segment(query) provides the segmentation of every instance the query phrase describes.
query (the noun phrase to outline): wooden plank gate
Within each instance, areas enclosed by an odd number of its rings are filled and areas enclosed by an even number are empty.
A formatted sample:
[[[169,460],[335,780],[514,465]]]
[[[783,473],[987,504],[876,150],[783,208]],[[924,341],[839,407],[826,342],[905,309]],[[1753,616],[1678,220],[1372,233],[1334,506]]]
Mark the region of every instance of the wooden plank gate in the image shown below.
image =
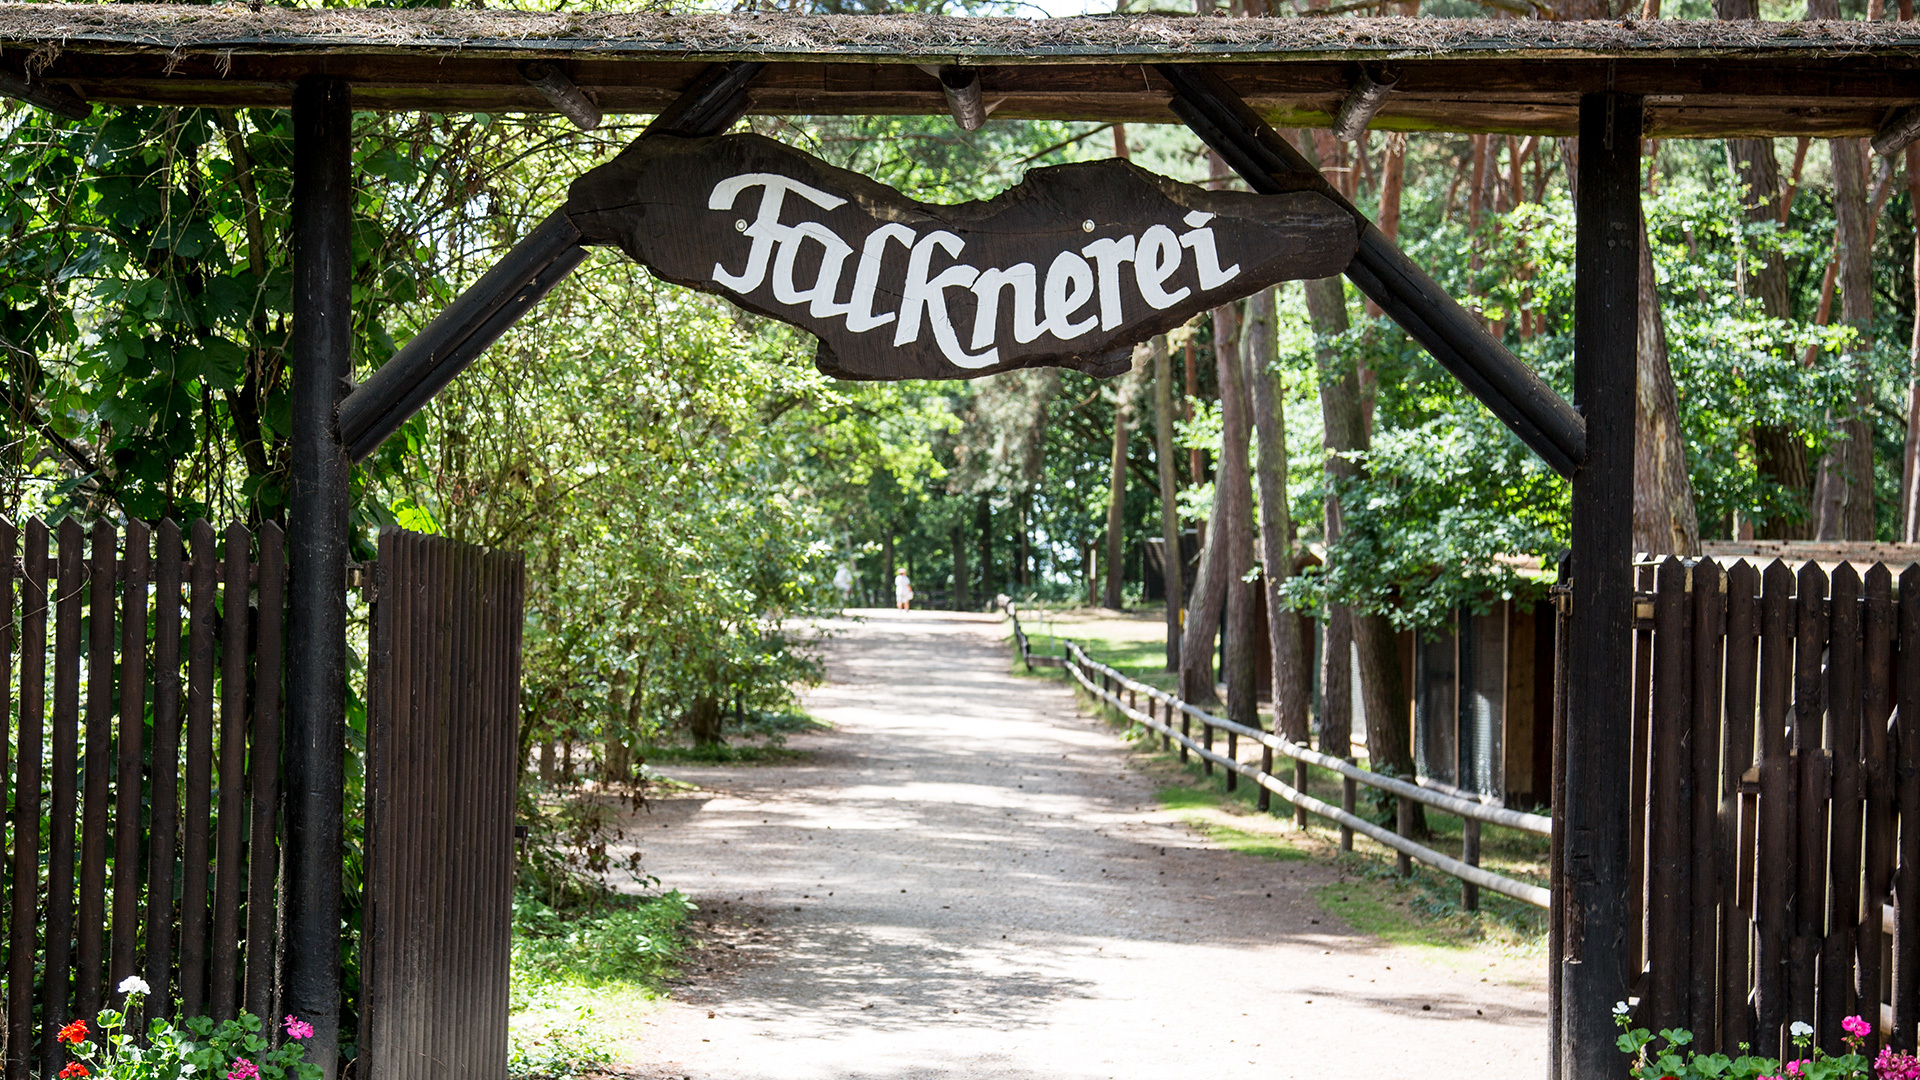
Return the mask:
[[[514,820],[524,568],[521,556],[389,528],[381,533],[375,581],[367,776],[369,847],[363,929],[362,1025],[358,1080],[503,1079],[506,1074]]]
[[[1797,1020],[1813,1024],[1818,1044],[1841,1051],[1843,1017],[1862,1014],[1877,1028],[1870,1042],[1912,1049],[1920,1019],[1920,827],[1920,734],[1920,649],[1903,643],[1920,642],[1920,566],[1905,567],[1898,581],[1882,563],[1861,574],[1843,562],[1829,575],[1813,562],[1795,572],[1777,559],[1762,571],[1746,561],[1669,560],[1642,569],[1636,611],[1631,844],[1641,888],[1633,891],[1632,970],[1640,971],[1638,1020],[1650,1028],[1683,1027],[1696,1033],[1696,1046],[1736,1053],[1743,1042],[1770,1056],[1781,1053],[1784,1030]]]
[[[127,523],[124,534],[105,521],[86,529],[70,518],[53,533],[41,520],[0,527],[0,694],[19,688],[0,772],[12,795],[6,818],[7,1006],[5,1068],[6,1080],[52,1075],[66,1063],[55,1035],[64,1022],[124,1004],[113,988],[131,974],[145,978],[162,1010],[177,996],[184,1014],[227,1019],[241,1009],[273,1016],[285,561],[281,529],[192,523],[185,538],[175,522]]]

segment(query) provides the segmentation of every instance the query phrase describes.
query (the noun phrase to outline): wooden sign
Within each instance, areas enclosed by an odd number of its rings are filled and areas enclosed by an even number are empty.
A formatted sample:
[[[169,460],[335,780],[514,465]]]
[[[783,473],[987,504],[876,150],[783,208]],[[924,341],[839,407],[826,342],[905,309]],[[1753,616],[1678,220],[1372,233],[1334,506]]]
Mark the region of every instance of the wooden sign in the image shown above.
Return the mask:
[[[742,307],[805,329],[820,339],[815,363],[827,374],[848,379],[967,378],[1020,367],[1061,365],[1101,377],[1127,370],[1132,346],[1211,308],[1284,280],[1334,276],[1354,257],[1358,234],[1354,220],[1327,198],[1305,190],[1274,195],[1206,191],[1115,160],[1033,169],[1019,185],[988,201],[933,206],[761,136],[737,135],[706,139],[649,136],[573,183],[566,211],[589,244],[617,245],[664,280],[724,296]]]

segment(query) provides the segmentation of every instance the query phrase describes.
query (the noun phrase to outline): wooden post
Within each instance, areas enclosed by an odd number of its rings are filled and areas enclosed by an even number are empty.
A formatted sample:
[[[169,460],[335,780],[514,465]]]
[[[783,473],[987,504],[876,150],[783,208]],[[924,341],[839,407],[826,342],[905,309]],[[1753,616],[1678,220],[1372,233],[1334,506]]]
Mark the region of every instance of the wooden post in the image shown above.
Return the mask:
[[[1579,119],[1575,309],[1575,399],[1588,433],[1585,461],[1572,480],[1571,600],[1564,750],[1564,798],[1555,805],[1556,833],[1565,838],[1562,879],[1554,883],[1565,895],[1564,922],[1553,930],[1561,940],[1559,1054],[1564,1080],[1617,1076],[1623,1069],[1611,1009],[1627,996],[1629,763],[1632,626],[1631,532],[1633,480],[1642,99],[1635,95],[1601,93],[1582,96]]]
[[[1404,839],[1410,837],[1414,802],[1404,796],[1397,796],[1395,800],[1396,808],[1396,833]],[[1412,872],[1412,859],[1407,853],[1396,849],[1396,864],[1398,874],[1403,877],[1410,876]]]
[[[1261,754],[1261,772],[1269,777],[1272,773],[1273,763],[1273,751],[1271,747],[1263,744]],[[1262,812],[1270,811],[1271,801],[1271,792],[1265,786],[1261,786],[1257,794],[1257,809]]]
[[[293,284],[295,312],[290,345],[292,376],[289,637],[291,655],[287,690],[285,903],[281,998],[283,1010],[313,1025],[307,1060],[319,1065],[326,1080],[337,1076],[345,684],[346,568],[349,540],[349,466],[335,415],[351,376],[351,118],[349,85],[336,77],[308,76],[297,84],[294,95]]]
[[[1464,818],[1463,826],[1462,861],[1471,866],[1479,867],[1480,861],[1481,822],[1473,818]],[[1479,910],[1479,886],[1463,880],[1462,885],[1462,907],[1470,912]]]
[[[1352,777],[1342,776],[1342,808],[1349,816],[1355,812],[1357,803],[1357,783]],[[1342,851],[1349,852],[1353,851],[1353,830],[1350,825],[1341,824],[1340,829],[1340,847]],[[1297,824],[1305,828],[1305,812],[1303,808],[1296,807]],[[1305,772],[1304,763],[1299,764],[1300,787],[1304,792]]]

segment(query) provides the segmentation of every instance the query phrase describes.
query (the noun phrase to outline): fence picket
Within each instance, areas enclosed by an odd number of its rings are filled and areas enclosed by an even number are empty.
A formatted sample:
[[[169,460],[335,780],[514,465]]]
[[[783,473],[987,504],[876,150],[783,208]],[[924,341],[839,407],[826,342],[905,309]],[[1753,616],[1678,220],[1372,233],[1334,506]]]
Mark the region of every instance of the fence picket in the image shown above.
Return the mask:
[[[1754,764],[1756,689],[1759,635],[1759,575],[1752,565],[1743,560],[1734,562],[1726,574],[1724,692],[1724,729],[1715,850],[1723,887],[1720,920],[1719,1048],[1723,1053],[1754,1040],[1749,968],[1752,948],[1753,901],[1751,875],[1756,800],[1742,786]]]
[[[174,904],[179,814],[179,753],[181,730],[181,593],[184,563],[180,529],[175,521],[166,518],[159,524],[156,551],[153,729],[153,759],[148,870],[146,976],[156,1002],[172,1001],[172,973],[176,945]]]
[[[112,898],[112,943],[107,985],[114,988],[134,972],[139,938],[142,829],[142,773],[146,719],[146,684],[147,591],[150,574],[150,531],[138,519],[127,522],[124,555],[125,576],[122,585],[119,728],[115,812],[115,837]],[[140,1017],[133,1017],[129,1027],[141,1029]],[[124,1002],[115,1000],[115,1007],[124,1007]]]
[[[1827,576],[1817,564],[1809,562],[1798,573],[1792,735],[1797,764],[1795,819],[1794,892],[1792,901],[1794,928],[1790,944],[1789,989],[1790,1021],[1814,1022],[1817,1030],[1821,1028],[1816,986],[1825,926],[1827,799],[1830,793],[1831,763],[1822,741],[1825,733],[1823,659],[1828,637]]]
[[[1858,573],[1844,562],[1832,574],[1829,659],[1827,675],[1828,723],[1826,742],[1830,765],[1829,837],[1821,856],[1828,869],[1828,927],[1820,948],[1820,1045],[1838,1046],[1844,1035],[1840,1021],[1856,1012],[1852,965],[1858,942],[1862,807],[1860,731],[1864,698],[1861,641],[1861,586]]]
[[[214,593],[217,554],[211,524],[197,519],[190,528],[191,578],[189,589],[189,626],[184,806],[180,898],[180,999],[187,1015],[202,1015],[207,1003],[207,937],[212,789],[212,713]]]
[[[76,837],[78,811],[79,663],[82,598],[86,575],[82,555],[82,530],[79,523],[71,518],[61,523],[56,580],[52,727],[51,736],[45,970],[41,1019],[45,1071],[52,1074],[62,1067],[55,1037],[58,1028],[70,1019],[69,1001],[72,973]]]
[[[1650,993],[1644,1021],[1655,1030],[1686,1026],[1690,1010],[1688,994],[1692,963],[1690,855],[1692,795],[1692,771],[1689,747],[1692,719],[1692,639],[1685,567],[1678,558],[1669,557],[1658,567],[1655,593],[1651,708],[1648,729],[1648,823],[1646,914],[1648,955],[1662,960],[1650,966]]]
[[[37,518],[27,523],[21,594],[21,650],[12,861],[12,882],[38,882],[45,711],[45,653],[48,605],[47,569],[48,529]],[[37,888],[13,888],[10,900],[7,1080],[28,1080],[36,1071],[34,1004],[37,988],[34,967],[35,945],[39,926]]]
[[[1920,630],[1920,565],[1909,566],[1901,575],[1899,594],[1898,716],[1893,739],[1896,805],[1899,818],[1898,867],[1894,877],[1895,919],[1892,980],[1893,1025],[1889,1041],[1894,1048],[1912,1053],[1916,1046],[1916,1030],[1920,1028],[1920,828],[1911,827],[1920,820],[1920,722]]]
[[[284,533],[271,521],[261,526],[258,539],[258,613],[256,639],[256,668],[250,757],[251,819],[244,1001],[249,1012],[265,1017],[273,1016],[273,935],[278,861],[274,857],[281,762],[281,691],[284,582]]]
[[[239,907],[245,869],[241,862],[246,794],[245,783],[248,706],[249,563],[252,534],[238,522],[228,526],[225,534],[221,634],[220,740],[218,763],[218,807],[213,914],[209,962],[209,1015],[218,1022],[233,1018],[238,1005]]]
[[[1716,846],[1721,736],[1721,659],[1725,632],[1720,569],[1713,561],[1702,559],[1691,568],[1692,630],[1692,710],[1689,752],[1691,761],[1690,860],[1691,913],[1689,936],[1695,961],[1688,970],[1688,1001],[1687,1026],[1704,1043],[1713,1043],[1718,1010],[1715,957],[1718,953],[1719,858]]]
[[[1893,707],[1893,648],[1895,621],[1891,574],[1884,564],[1874,564],[1865,575],[1862,637],[1864,694],[1861,742],[1863,773],[1863,906],[1856,949],[1855,997],[1872,1010],[1864,1014],[1876,1020],[1874,1036],[1869,1041],[1869,1051],[1876,1051],[1881,1041],[1878,1022],[1884,982],[1884,940],[1882,911],[1889,898],[1894,862],[1894,826],[1888,726]]]
[[[77,939],[74,1002],[76,1016],[91,1018],[99,1011],[102,999],[105,878],[109,822],[108,807],[115,700],[113,692],[115,581],[117,537],[111,524],[97,520],[91,529],[91,557],[88,575],[88,639],[81,866],[76,922]]]

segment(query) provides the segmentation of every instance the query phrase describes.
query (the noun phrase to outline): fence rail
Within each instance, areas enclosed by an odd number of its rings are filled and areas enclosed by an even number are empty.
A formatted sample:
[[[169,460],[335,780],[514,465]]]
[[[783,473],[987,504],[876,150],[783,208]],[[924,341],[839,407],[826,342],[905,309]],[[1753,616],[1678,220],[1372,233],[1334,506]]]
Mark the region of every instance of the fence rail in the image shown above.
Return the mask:
[[[1033,655],[1015,611],[1009,606],[1016,641],[1027,666],[1063,666],[1094,698],[1161,736],[1164,747],[1178,742],[1183,758],[1190,753],[1227,771],[1229,783],[1240,775],[1301,811],[1331,821],[1342,829],[1342,847],[1351,848],[1351,835],[1357,832],[1397,851],[1405,871],[1408,859],[1417,860],[1461,880],[1466,907],[1477,907],[1477,889],[1483,888],[1543,909],[1550,905],[1550,890],[1478,867],[1480,825],[1492,825],[1550,837],[1552,818],[1484,804],[1362,769],[1352,763],[1294,743],[1275,734],[1228,721],[1090,658],[1078,644],[1066,641],[1064,659]],[[1462,858],[1454,858],[1353,813],[1357,785],[1364,785],[1465,819]],[[1304,792],[1308,765],[1326,769],[1343,777],[1342,806],[1336,807]],[[1214,731],[1227,733],[1231,744],[1244,737],[1264,747],[1261,766],[1241,762],[1235,755],[1213,751]],[[1295,762],[1293,784],[1284,781],[1270,771],[1275,754]],[[1150,703],[1147,712],[1138,708],[1141,696]],[[1193,722],[1201,724],[1200,738],[1194,738]],[[1123,702],[1118,691],[1125,691],[1132,700]],[[1172,726],[1177,713],[1181,727]]]

